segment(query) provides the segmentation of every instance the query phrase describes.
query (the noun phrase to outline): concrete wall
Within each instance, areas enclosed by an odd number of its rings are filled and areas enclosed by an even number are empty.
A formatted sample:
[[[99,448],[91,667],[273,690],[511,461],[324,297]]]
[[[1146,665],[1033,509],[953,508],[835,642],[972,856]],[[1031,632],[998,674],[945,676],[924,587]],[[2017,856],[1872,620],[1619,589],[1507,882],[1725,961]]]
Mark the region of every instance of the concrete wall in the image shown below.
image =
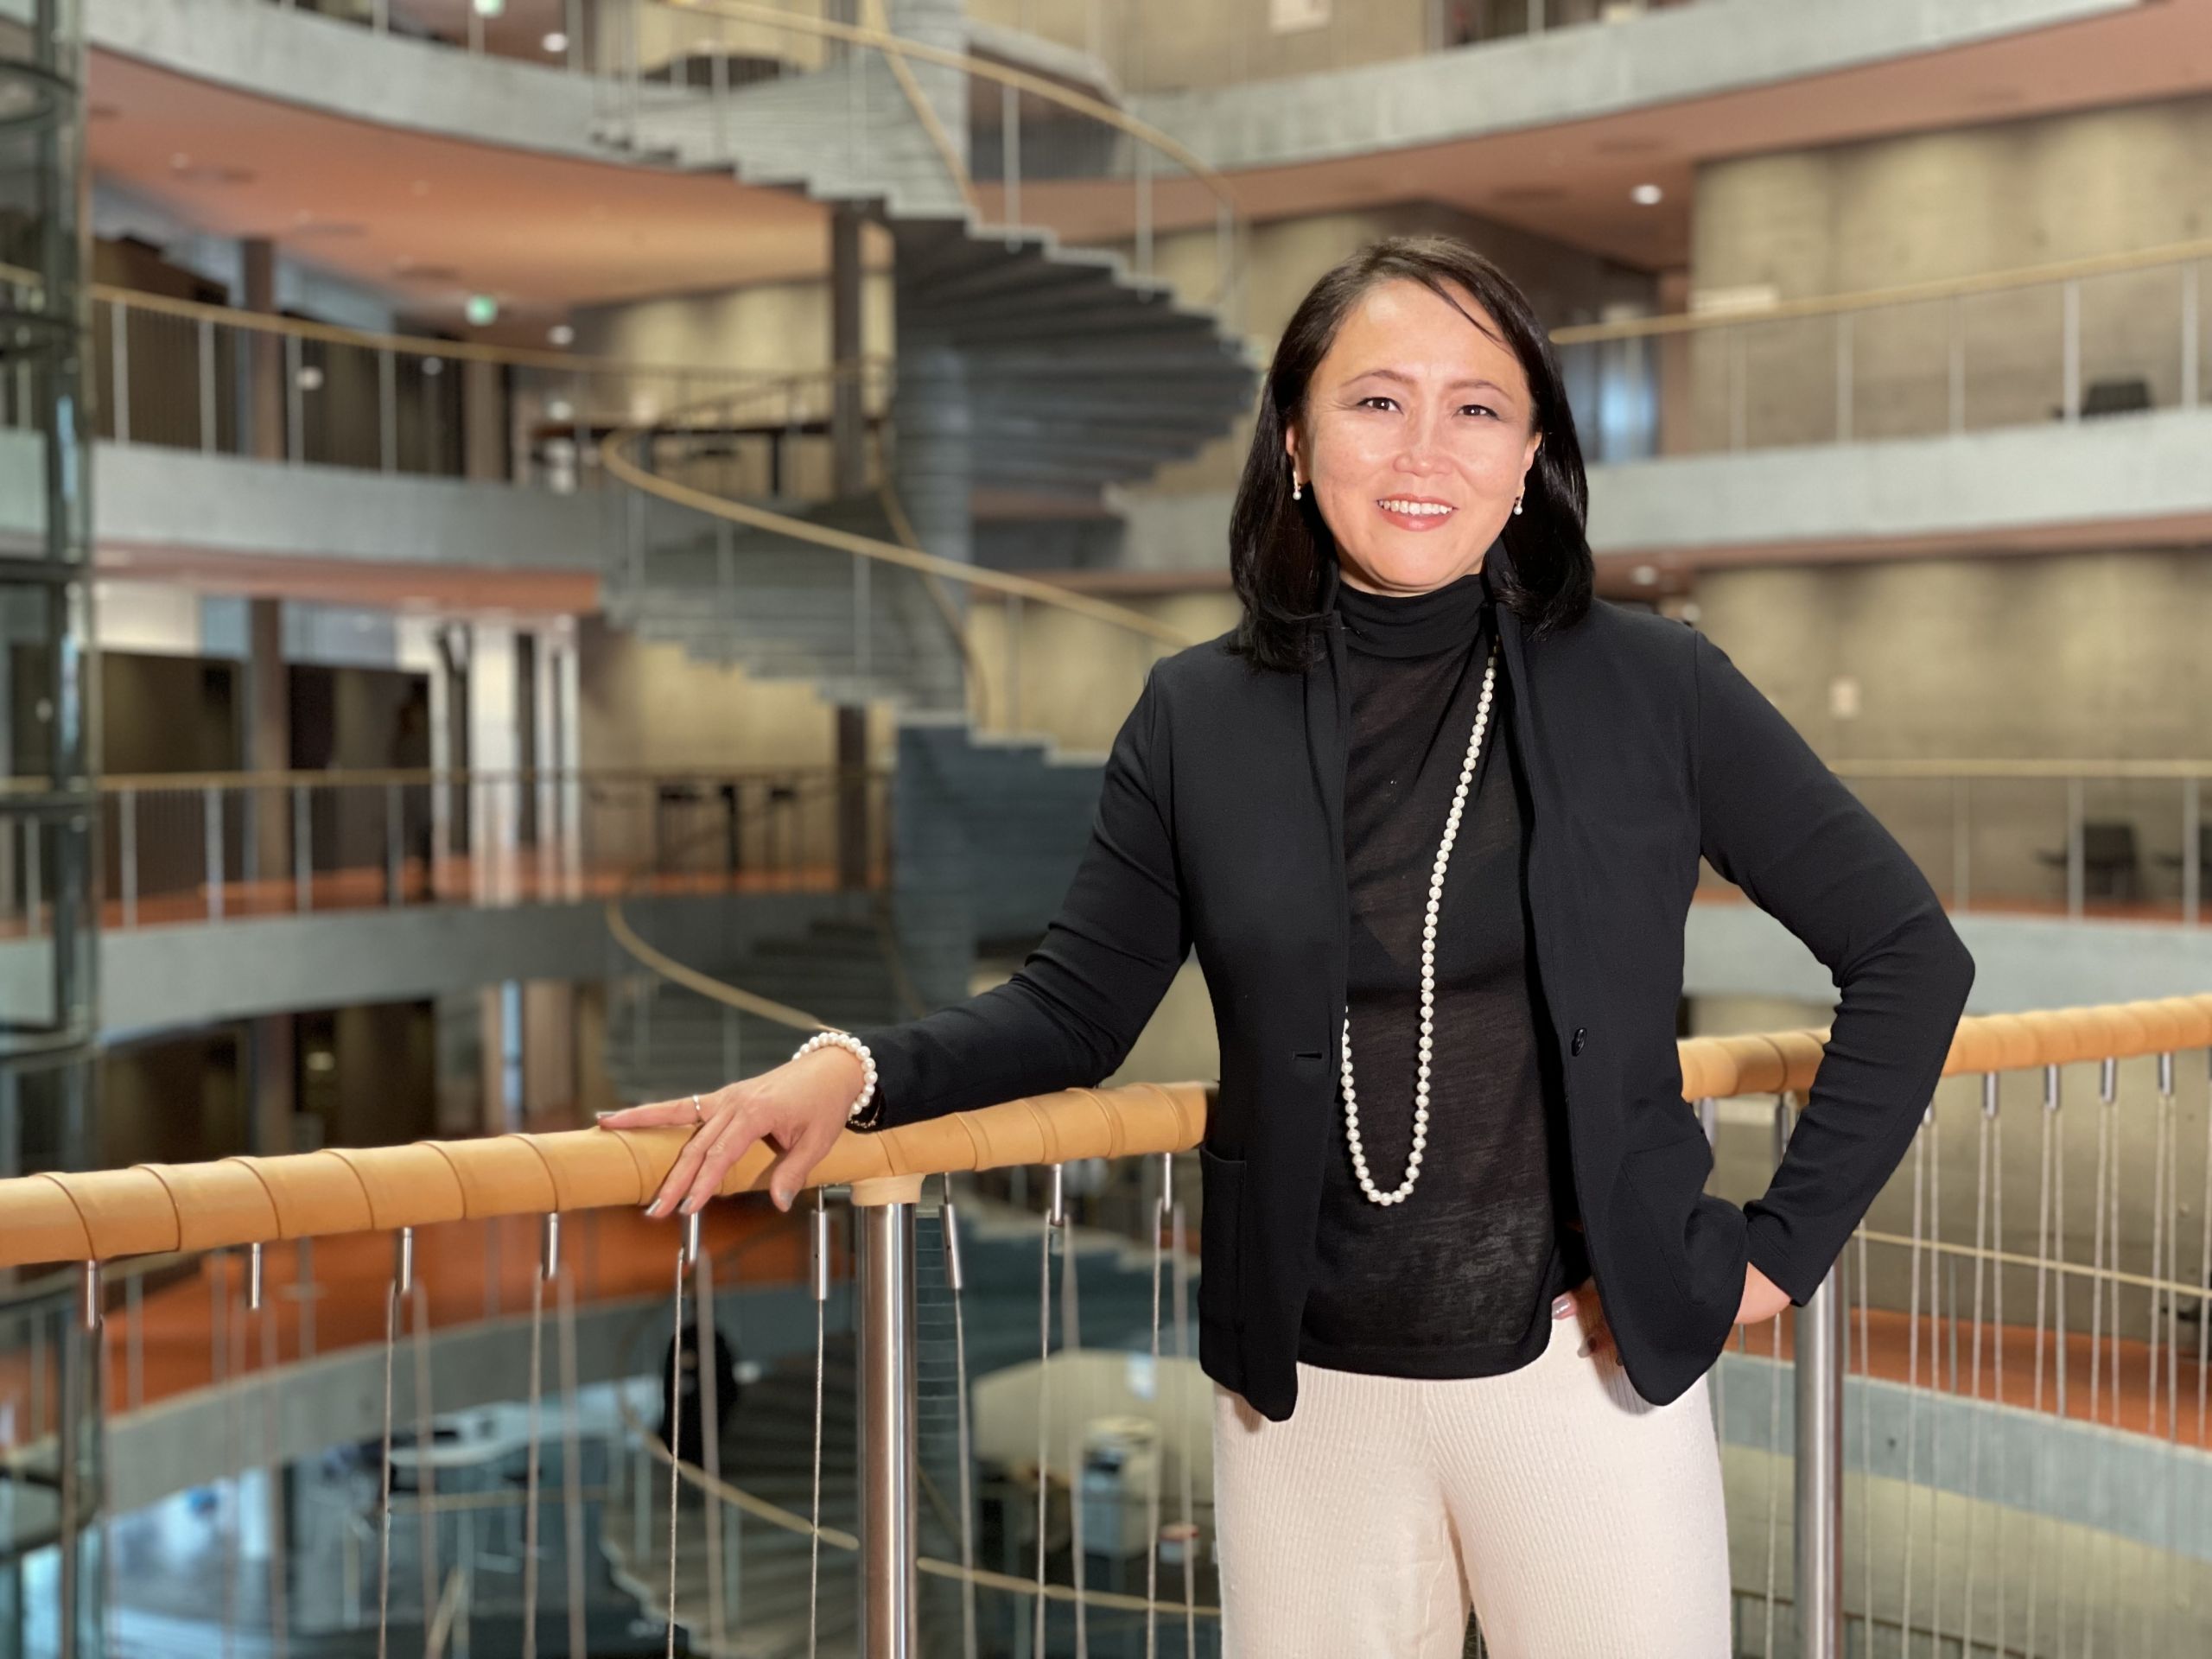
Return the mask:
[[[2137,250],[2203,236],[2212,228],[2212,95],[2199,96],[1703,163],[1698,169],[1692,248],[1693,305],[1766,296],[1783,301],[1873,289]],[[1951,422],[1953,331],[1961,342],[1966,427],[2048,422],[2063,400],[2063,296],[2056,286],[1863,313],[1852,321],[1849,378],[1854,437],[1940,433]],[[1669,434],[1669,449],[1713,449],[1730,443],[1731,384],[1741,374],[1745,441],[1753,445],[1829,442],[1836,434],[1838,330],[1833,319],[1809,319],[1743,331],[1741,367],[1731,366],[1737,345],[1719,334],[1693,340],[1689,431]],[[2183,393],[2183,287],[2171,269],[2085,279],[2080,289],[2082,382],[2143,380],[2156,407],[2172,407]],[[2198,385],[2212,385],[2212,330],[2199,329]]]
[[[1151,662],[1177,648],[1102,621],[1031,601],[1019,603],[1015,637],[1008,639],[1009,606],[979,592],[969,609],[970,636],[986,685],[987,731],[1014,732],[1047,740],[1066,753],[1103,757],[1140,691]],[[1210,639],[1234,626],[1240,610],[1232,594],[1224,590],[1112,601],[1173,627],[1192,642]],[[1014,692],[1010,704],[1006,695],[1010,681]],[[1225,543],[1219,561],[1226,566]]]
[[[110,1039],[296,1009],[425,999],[510,980],[595,978],[626,961],[608,939],[604,903],[593,900],[486,909],[423,906],[104,931],[99,942],[102,1035]],[[813,918],[849,915],[850,898],[829,893],[773,892],[738,896],[706,893],[632,899],[625,908],[633,925],[657,947],[684,962],[710,961],[745,948],[754,939],[804,933]],[[44,940],[0,940],[0,1007],[36,1007],[51,970]]]
[[[1695,588],[1699,622],[1834,766],[1850,761],[1940,759],[2130,760],[2206,760],[2212,722],[2212,668],[2202,648],[2202,620],[2212,605],[2212,565],[2193,550],[1707,571]],[[2054,781],[1976,783],[1968,801],[1970,893],[2051,901],[2063,896],[2063,874],[2037,861],[2035,850],[2064,844],[2064,783]],[[2090,784],[2085,815],[2134,821],[2142,849],[2144,897],[2173,899],[2180,875],[2154,860],[2182,848],[2181,787],[2169,779]],[[1952,790],[1947,782],[1869,781],[1859,792],[1945,889],[1953,848]]]
[[[1370,9],[1352,0],[1332,0],[1337,54],[1305,76],[1235,85],[1236,59],[1222,54],[1203,61],[1184,45],[1221,6],[1171,8],[1165,0],[1145,0],[1161,15],[1160,32],[1145,44],[1148,62],[1175,66],[1194,83],[1189,91],[1156,92],[1130,99],[1131,112],[1169,132],[1224,170],[1368,154],[1502,130],[1522,130],[1812,77],[2131,9],[2138,0],[1837,0],[1830,3],[1779,5],[1770,0],[1700,0],[1618,27],[1563,29],[1463,50],[1375,61],[1359,31]],[[1380,38],[1401,41],[1395,0],[1385,0]],[[1246,0],[1244,16],[1265,18],[1260,0]]]
[[[663,773],[828,768],[836,764],[836,706],[804,681],[760,679],[736,667],[699,662],[677,645],[645,641],[590,617],[578,629],[579,734],[585,767],[643,768]],[[830,797],[819,791],[804,795],[793,817],[777,831],[776,855],[826,867],[834,861],[836,829]],[[889,768],[897,753],[896,712],[887,703],[868,708],[867,754],[871,766]],[[644,848],[641,826],[620,812],[597,814],[592,821],[602,856],[616,847]],[[714,809],[702,808],[696,821],[704,830]],[[745,847],[757,845],[749,829]]]

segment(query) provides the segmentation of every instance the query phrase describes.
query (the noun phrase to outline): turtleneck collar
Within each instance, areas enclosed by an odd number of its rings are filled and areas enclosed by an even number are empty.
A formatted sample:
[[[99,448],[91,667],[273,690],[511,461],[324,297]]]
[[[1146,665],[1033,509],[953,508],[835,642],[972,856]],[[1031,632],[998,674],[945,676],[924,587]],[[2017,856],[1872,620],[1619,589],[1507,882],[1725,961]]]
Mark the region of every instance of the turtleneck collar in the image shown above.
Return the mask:
[[[1332,571],[1332,604],[1342,625],[1348,648],[1374,656],[1410,657],[1431,654],[1470,643],[1488,622],[1492,597],[1483,571],[1478,570],[1427,593],[1390,596],[1367,592],[1342,581],[1340,572]]]

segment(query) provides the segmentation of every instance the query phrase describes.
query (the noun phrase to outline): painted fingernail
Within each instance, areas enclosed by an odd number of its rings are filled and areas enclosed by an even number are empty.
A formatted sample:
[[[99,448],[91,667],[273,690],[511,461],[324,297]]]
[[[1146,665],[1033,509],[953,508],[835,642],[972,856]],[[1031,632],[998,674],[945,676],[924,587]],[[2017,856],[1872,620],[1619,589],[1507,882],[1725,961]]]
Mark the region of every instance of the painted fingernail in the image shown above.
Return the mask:
[[[616,1115],[619,1109],[595,1111],[594,1117],[596,1122],[602,1124]]]
[[[1574,1312],[1574,1300],[1570,1295],[1562,1294],[1555,1298],[1552,1305],[1553,1313],[1555,1319],[1565,1319]]]
[[[687,1216],[696,1213],[702,1207],[705,1199],[696,1195],[684,1200],[679,1206],[680,1212]]]

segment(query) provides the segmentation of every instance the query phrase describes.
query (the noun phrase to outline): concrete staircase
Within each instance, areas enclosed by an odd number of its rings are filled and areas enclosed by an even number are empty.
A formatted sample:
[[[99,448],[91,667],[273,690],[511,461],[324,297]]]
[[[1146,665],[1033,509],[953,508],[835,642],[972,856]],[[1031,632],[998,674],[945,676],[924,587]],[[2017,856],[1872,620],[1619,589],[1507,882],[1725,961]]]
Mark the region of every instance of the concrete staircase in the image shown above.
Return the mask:
[[[1241,337],[1111,250],[1066,247],[1047,229],[980,226],[925,125],[881,55],[862,51],[816,72],[761,82],[715,100],[677,91],[601,129],[601,143],[689,170],[726,171],[744,182],[879,212],[893,232],[902,398],[940,396],[950,363],[964,433],[957,483],[900,475],[927,547],[966,558],[967,547],[938,543],[913,498],[953,491],[948,508],[971,529],[978,509],[990,518],[1000,545],[1027,516],[1060,532],[1070,510],[1096,514],[1103,486],[1142,480],[1228,431],[1249,405],[1258,372]],[[903,709],[958,710],[962,667],[950,628],[917,576],[875,563],[855,592],[855,559],[793,537],[717,526],[712,517],[651,500],[631,557],[616,560],[604,583],[609,615],[643,633],[772,677],[806,677],[838,702],[887,699]],[[790,516],[895,542],[880,505],[872,499],[814,505],[761,503]],[[963,150],[969,89],[961,72],[917,64],[915,73]],[[665,434],[655,447],[657,463],[688,477],[681,434]],[[926,349],[931,390],[917,393],[914,361]]]
[[[831,702],[887,699],[905,709],[957,711],[963,705],[964,681],[960,649],[950,626],[918,573],[846,555],[775,531],[734,524],[651,499],[645,504],[638,548],[602,580],[602,601],[609,620],[648,639],[677,643],[700,660],[739,665],[755,678],[810,682]],[[880,499],[872,496],[822,503],[760,504],[795,518],[880,540],[897,539]]]

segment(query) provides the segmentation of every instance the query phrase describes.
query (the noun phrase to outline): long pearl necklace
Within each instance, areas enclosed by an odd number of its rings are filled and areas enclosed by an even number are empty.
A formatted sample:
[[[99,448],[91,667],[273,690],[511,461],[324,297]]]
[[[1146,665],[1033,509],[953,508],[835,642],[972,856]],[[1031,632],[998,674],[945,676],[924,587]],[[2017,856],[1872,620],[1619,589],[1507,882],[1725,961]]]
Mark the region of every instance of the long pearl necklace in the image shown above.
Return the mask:
[[[1374,1184],[1368,1167],[1359,1128],[1348,1009],[1344,1021],[1340,1075],[1351,1156],[1361,1187],[1370,1202],[1384,1205],[1401,1204],[1410,1195],[1421,1171],[1427,1137],[1434,995],[1434,959],[1440,904],[1446,869],[1476,768],[1491,707],[1497,645],[1494,636],[1487,654],[1482,689],[1471,736],[1433,867],[1427,903],[1421,957],[1420,1031],[1412,1142],[1406,1173],[1397,1189],[1385,1193]]]

